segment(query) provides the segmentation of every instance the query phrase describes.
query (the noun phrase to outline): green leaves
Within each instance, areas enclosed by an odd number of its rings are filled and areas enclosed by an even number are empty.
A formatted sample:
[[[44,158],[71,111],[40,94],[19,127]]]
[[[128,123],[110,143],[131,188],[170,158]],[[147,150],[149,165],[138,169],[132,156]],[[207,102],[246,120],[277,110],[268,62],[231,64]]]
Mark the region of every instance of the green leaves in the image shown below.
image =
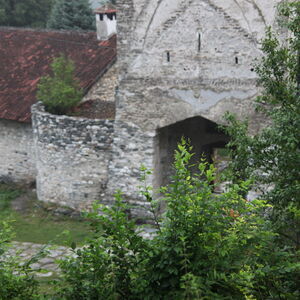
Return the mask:
[[[37,286],[37,282],[32,275],[32,271],[30,265],[35,262],[36,257],[42,255],[40,252],[32,257],[31,259],[24,263],[20,263],[17,256],[5,257],[6,251],[8,250],[9,244],[13,236],[11,229],[10,222],[6,221],[2,221],[0,224],[0,299],[6,300],[15,299],[33,299],[36,295]]]
[[[175,172],[170,184],[160,190],[160,200],[167,207],[163,217],[157,214],[157,200],[153,201],[152,188],[147,186],[146,181],[151,172],[143,166],[141,168],[142,176],[141,196],[150,204],[157,230],[152,240],[146,240],[140,236],[140,228],[126,215],[131,206],[123,200],[120,190],[115,194],[115,203],[111,207],[95,204],[92,212],[86,214],[94,234],[85,247],[78,249],[72,247],[77,256],[61,262],[63,275],[59,282],[60,288],[57,298],[64,299],[217,299],[276,299],[280,296],[284,299],[296,299],[299,294],[296,277],[300,270],[297,255],[291,254],[288,249],[281,249],[276,246],[277,235],[272,231],[271,224],[266,217],[272,207],[263,200],[246,201],[244,197],[251,185],[251,181],[242,181],[228,185],[226,192],[219,194],[214,193],[215,168],[203,160],[199,161],[198,170],[191,167],[192,149],[186,141],[182,140],[175,154],[174,168]]]
[[[0,0],[0,25],[8,26],[25,27],[45,27],[47,18],[52,6],[52,0],[24,0],[20,1],[8,0]]]
[[[58,114],[65,114],[81,100],[83,93],[78,84],[74,76],[75,67],[72,61],[62,55],[54,59],[51,65],[53,73],[53,76],[48,76],[42,77],[38,85],[37,98],[40,101],[44,104],[47,111],[51,113]]]
[[[259,82],[263,88],[262,95],[257,98],[257,109],[261,111],[270,122],[268,127],[252,137],[247,134],[247,124],[239,122],[232,116],[226,114],[226,118],[230,125],[225,129],[231,137],[229,145],[232,150],[231,174],[234,182],[247,179],[251,179],[256,187],[260,187],[262,191],[262,198],[266,199],[274,207],[270,212],[274,227],[281,235],[281,241],[299,249],[300,245],[300,220],[294,212],[300,211],[300,179],[299,175],[300,157],[300,48],[300,1],[280,4],[279,12],[282,29],[286,31],[285,39],[280,38],[269,28],[266,33],[266,37],[262,43],[262,49],[266,55],[256,64],[256,71],[259,76]]]
[[[50,15],[47,23],[47,27],[52,29],[56,29],[61,30],[59,29],[72,30],[95,30],[95,18],[94,16],[88,0],[57,0],[54,4]]]

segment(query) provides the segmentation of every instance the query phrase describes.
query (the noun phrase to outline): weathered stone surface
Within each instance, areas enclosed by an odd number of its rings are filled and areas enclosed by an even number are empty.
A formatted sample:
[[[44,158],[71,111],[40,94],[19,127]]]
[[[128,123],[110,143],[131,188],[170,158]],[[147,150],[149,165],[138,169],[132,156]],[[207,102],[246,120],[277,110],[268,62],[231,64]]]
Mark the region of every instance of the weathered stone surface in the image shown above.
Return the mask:
[[[109,166],[109,179],[107,193],[107,199],[111,201],[112,196],[117,190],[121,190],[124,197],[132,206],[131,211],[131,215],[140,219],[147,218],[149,215],[148,204],[146,203],[144,198],[139,192],[142,182],[140,181],[141,173],[140,169],[142,165],[151,169],[154,152],[154,132],[147,132],[143,131],[137,126],[128,122],[116,121],[114,127],[114,140],[112,152],[112,159]],[[149,176],[147,182],[148,184],[152,182],[152,176]]]
[[[118,73],[117,64],[114,64],[93,86],[89,91],[84,97],[82,101],[83,102],[90,100],[92,100],[114,102],[115,98],[115,91],[117,84],[118,80],[117,82]]]
[[[280,1],[250,1],[242,0],[238,1],[228,0],[164,0],[154,1],[136,0],[129,0],[118,1],[119,9],[118,20],[119,62],[121,73],[118,97],[119,106],[117,112],[118,118],[132,122],[147,130],[154,130],[194,116],[202,116],[219,123],[225,110],[236,112],[239,116],[254,115],[254,111],[249,111],[250,104],[258,92],[256,85],[256,76],[252,68],[253,59],[261,55],[259,47],[259,41],[263,36],[267,25],[273,24],[275,13],[275,4]]]
[[[257,130],[263,121],[253,109],[253,101],[260,91],[256,84],[257,77],[253,69],[253,58],[261,56],[259,41],[263,37],[266,26],[274,24],[276,5],[280,0],[267,1],[231,0],[119,0],[118,4],[118,45],[119,82],[116,97],[117,107],[113,151],[113,159],[110,165],[109,190],[119,187],[125,192],[126,198],[139,203],[144,202],[135,192],[138,185],[138,169],[142,162],[156,174],[149,179],[157,186],[157,177],[164,177],[166,173],[160,166],[164,166],[163,160],[170,162],[172,158],[169,150],[168,157],[164,158],[163,153],[167,152],[166,145],[179,134],[171,130],[166,130],[165,141],[161,142],[160,132],[170,126],[196,117],[212,121],[218,124],[223,122],[222,118],[226,110],[235,113],[241,118],[249,117],[253,131]],[[219,143],[224,143],[227,138],[217,139],[213,142],[216,132],[210,134],[200,127],[197,135],[191,127],[182,132],[188,139],[191,132],[195,142],[211,149]]]
[[[13,182],[29,184],[35,181],[36,172],[35,165],[35,157],[33,145],[33,140],[32,129],[30,124],[0,119],[0,151],[1,155],[0,160],[0,182]]]
[[[108,178],[108,165],[111,158],[111,151],[113,128],[114,120],[103,120],[87,119],[64,116],[53,115],[45,112],[41,104],[38,103],[32,107],[32,115],[34,136],[36,152],[37,180],[37,192],[39,200],[49,202],[53,202],[63,206],[68,206],[72,208],[80,210],[89,208],[92,202],[96,200],[102,200],[105,191]]]

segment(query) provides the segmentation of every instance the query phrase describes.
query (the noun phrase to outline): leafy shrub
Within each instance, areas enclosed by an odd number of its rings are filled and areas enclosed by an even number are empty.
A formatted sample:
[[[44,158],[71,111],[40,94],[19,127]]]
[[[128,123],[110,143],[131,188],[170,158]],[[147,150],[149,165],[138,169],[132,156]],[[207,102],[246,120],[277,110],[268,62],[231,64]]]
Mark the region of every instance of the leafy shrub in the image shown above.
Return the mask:
[[[133,220],[129,220],[126,213],[127,205],[123,203],[119,193],[117,194],[115,205],[111,208],[100,207],[104,214],[99,216],[98,212],[99,206],[95,205],[94,212],[87,215],[91,220],[94,236],[89,242],[88,246],[75,250],[75,245],[73,245],[74,251],[77,256],[61,262],[61,267],[63,272],[62,287],[59,296],[65,299],[129,299],[132,294],[133,286],[132,280],[140,262],[141,253],[147,249],[147,243],[136,231],[136,226]]]
[[[271,230],[269,222],[264,216],[267,206],[264,201],[246,201],[241,195],[247,190],[249,182],[231,185],[225,193],[218,195],[214,194],[215,168],[204,161],[200,161],[197,174],[191,171],[190,160],[192,156],[190,146],[183,141],[176,152],[174,165],[176,172],[171,184],[161,191],[167,207],[165,214],[161,220],[156,215],[157,235],[151,240],[146,240],[140,237],[138,229],[132,220],[128,219],[126,212],[129,208],[122,200],[120,193],[116,196],[116,202],[112,208],[102,208],[102,215],[98,213],[99,206],[95,206],[95,211],[89,215],[95,236],[85,248],[74,250],[78,257],[61,262],[63,273],[59,297],[65,299],[235,299],[297,299],[299,292],[296,279],[299,274],[299,267],[296,256],[291,255],[287,249],[274,249],[274,240],[276,236]],[[150,188],[146,187],[142,193],[155,207],[155,202],[151,199]],[[269,253],[271,248],[273,253]]]
[[[257,100],[256,107],[263,115],[267,119],[271,121],[269,125],[254,136],[250,136],[247,131],[247,124],[237,121],[230,113],[226,116],[230,126],[225,129],[231,138],[230,146],[234,147],[232,165],[234,180],[252,178],[258,186],[263,186],[262,197],[270,203],[273,208],[270,215],[274,227],[279,234],[282,244],[293,246],[296,250],[300,250],[300,178],[299,174],[300,158],[300,56],[300,1],[283,1],[279,10],[281,28],[286,31],[285,39],[277,35],[269,28],[262,43],[262,50],[265,54],[256,65],[256,71],[259,77],[259,84],[263,89],[262,94]]]
[[[74,77],[74,73],[75,67],[73,62],[69,59],[62,55],[54,59],[51,66],[53,72],[53,76],[48,76],[42,77],[38,85],[37,98],[40,101],[45,105],[45,109],[49,112],[55,114],[65,114],[72,108],[81,100],[83,93]]]
[[[31,263],[30,261],[22,265],[16,260],[16,257],[5,257],[5,254],[8,248],[10,239],[12,238],[12,232],[9,223],[4,221],[0,225],[0,300],[23,299],[34,299],[36,295],[37,285],[37,281],[34,279],[30,265],[33,261]]]

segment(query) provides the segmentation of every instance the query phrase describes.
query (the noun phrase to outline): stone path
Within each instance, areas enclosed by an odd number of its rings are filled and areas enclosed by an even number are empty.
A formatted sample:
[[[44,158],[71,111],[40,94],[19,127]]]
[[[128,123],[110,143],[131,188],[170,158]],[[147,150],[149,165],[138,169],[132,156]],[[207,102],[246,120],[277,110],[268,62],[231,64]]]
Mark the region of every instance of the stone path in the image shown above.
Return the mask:
[[[57,262],[57,260],[67,256],[73,255],[72,251],[69,248],[61,246],[49,246],[48,251],[47,249],[48,254],[44,257],[40,259],[37,263],[33,263],[31,266],[33,270],[37,270],[36,276],[40,277],[49,277],[59,272],[59,268]],[[6,256],[13,256],[17,254],[20,258],[21,262],[23,261],[27,261],[37,254],[40,250],[44,248],[45,245],[40,244],[36,244],[28,242],[13,242],[11,247],[7,252]],[[44,271],[39,272],[40,268]]]
[[[71,249],[66,247],[60,246],[49,246],[48,253],[44,258],[40,258],[38,262],[31,265],[33,269],[37,271],[36,275],[39,277],[49,277],[58,273],[59,273],[59,268],[57,262],[57,260],[61,259],[68,256],[74,255]],[[6,254],[6,256],[13,256],[17,254],[20,258],[21,261],[27,261],[39,252],[45,245],[40,244],[36,244],[28,242],[18,242],[14,241],[11,247]],[[156,230],[152,228],[143,228],[143,232],[141,234],[144,238],[151,239],[153,235],[155,235]],[[37,272],[42,268],[43,272]]]

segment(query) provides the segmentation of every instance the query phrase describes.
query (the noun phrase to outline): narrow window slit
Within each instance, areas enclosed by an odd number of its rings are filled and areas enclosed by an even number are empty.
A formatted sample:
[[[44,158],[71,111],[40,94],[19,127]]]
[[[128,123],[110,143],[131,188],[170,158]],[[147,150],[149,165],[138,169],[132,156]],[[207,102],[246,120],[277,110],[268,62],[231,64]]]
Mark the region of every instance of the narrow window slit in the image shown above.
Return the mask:
[[[170,52],[168,51],[166,52],[167,56],[167,62],[170,62]]]
[[[238,57],[235,57],[235,63],[238,64],[239,62]]]
[[[201,48],[201,35],[202,34],[198,33],[198,52],[200,52]]]

